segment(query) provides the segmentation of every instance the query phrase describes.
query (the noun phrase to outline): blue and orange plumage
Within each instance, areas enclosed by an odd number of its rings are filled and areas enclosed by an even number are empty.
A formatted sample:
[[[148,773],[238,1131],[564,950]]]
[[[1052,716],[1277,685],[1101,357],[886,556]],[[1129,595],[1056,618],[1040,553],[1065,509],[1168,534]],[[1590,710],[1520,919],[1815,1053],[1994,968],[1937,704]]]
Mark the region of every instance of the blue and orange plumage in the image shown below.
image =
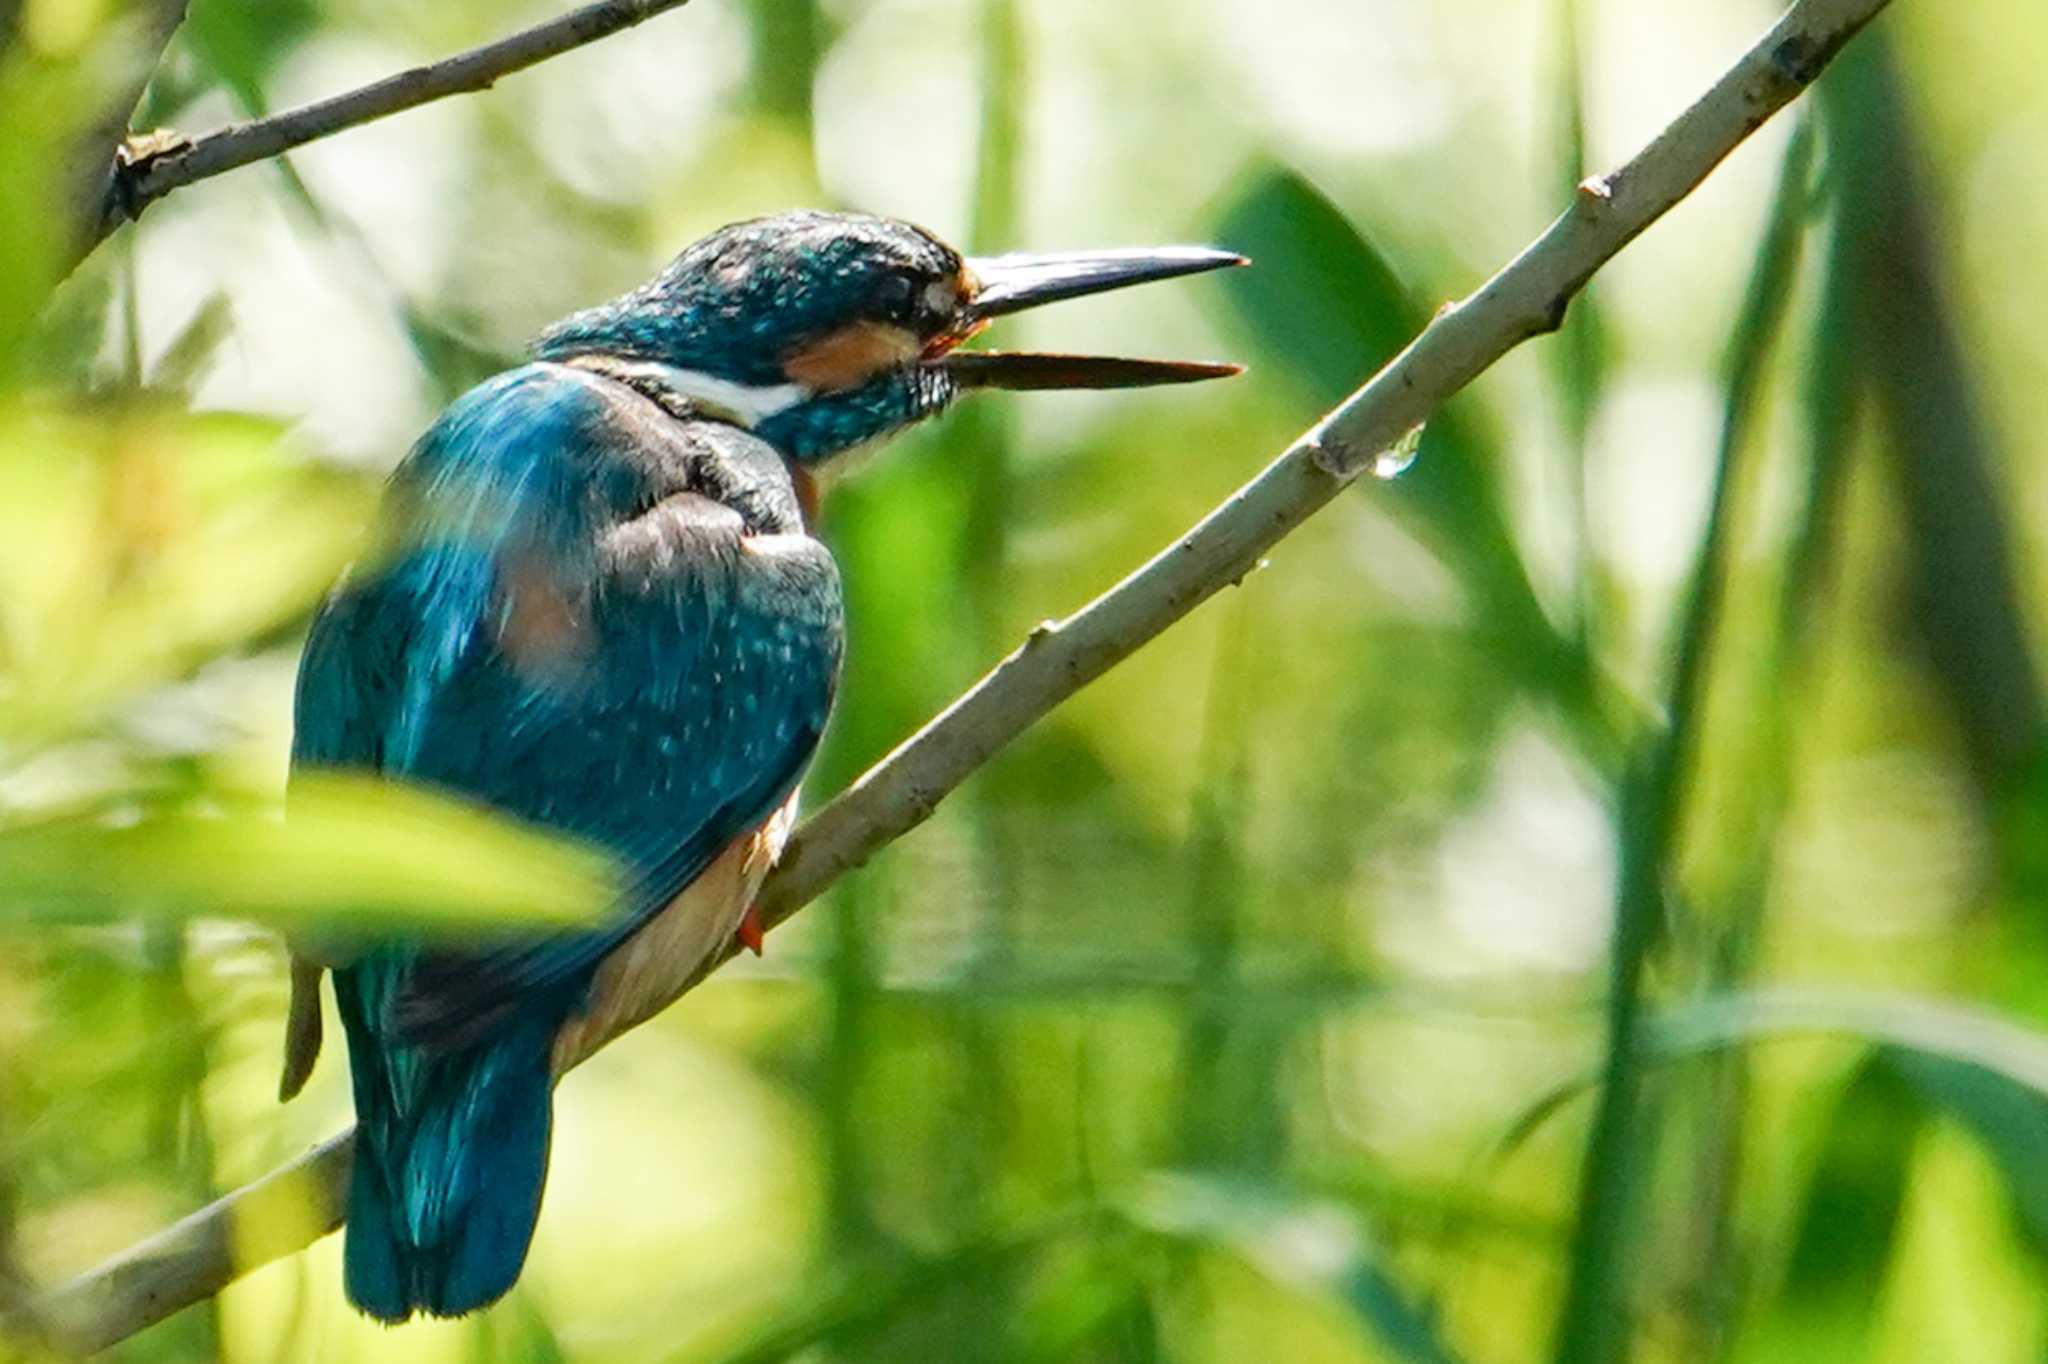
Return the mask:
[[[330,960],[350,1058],[359,1130],[347,1206],[346,1292],[362,1310],[384,1321],[463,1314],[497,1300],[519,1275],[545,1185],[555,1078],[607,1038],[665,1005],[735,933],[759,940],[747,910],[789,827],[796,789],[832,706],[844,638],[838,570],[805,523],[809,472],[838,453],[939,411],[966,387],[1075,387],[1208,378],[1228,367],[1032,356],[956,359],[953,348],[993,314],[1038,301],[1231,263],[1222,253],[1175,252],[968,262],[920,229],[878,218],[798,213],[730,227],[695,245],[645,288],[568,320],[542,337],[534,362],[489,380],[453,403],[400,465],[390,486],[391,554],[373,573],[341,587],[316,618],[301,664],[294,769],[362,768],[459,794],[608,849],[624,868],[626,892],[598,930],[451,946],[384,940]],[[284,1092],[302,1084],[318,1047],[317,966],[297,965]]]

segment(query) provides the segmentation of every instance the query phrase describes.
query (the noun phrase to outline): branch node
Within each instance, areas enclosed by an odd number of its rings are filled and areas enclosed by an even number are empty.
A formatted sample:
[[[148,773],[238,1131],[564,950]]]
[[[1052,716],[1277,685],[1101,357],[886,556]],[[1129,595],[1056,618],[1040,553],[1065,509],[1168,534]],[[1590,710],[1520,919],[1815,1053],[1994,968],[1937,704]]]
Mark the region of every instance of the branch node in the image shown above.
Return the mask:
[[[1558,294],[1552,299],[1539,322],[1533,327],[1531,335],[1545,335],[1555,333],[1563,327],[1575,291],[1566,291]]]
[[[144,133],[131,133],[115,146],[101,211],[102,233],[124,222],[137,220],[143,210],[157,196],[146,191],[145,180],[160,165],[190,152],[195,145],[192,139],[172,129],[160,128]]]
[[[1348,484],[1356,479],[1364,463],[1357,453],[1357,443],[1335,434],[1330,428],[1330,422],[1324,421],[1301,442],[1311,466],[1340,484]],[[1447,303],[1438,313],[1439,317],[1457,305]]]
[[[1793,32],[1771,50],[1770,61],[1775,70],[1794,85],[1802,88],[1811,84],[1842,47],[1857,31],[1858,25],[1842,25],[1831,31],[1819,33]]]

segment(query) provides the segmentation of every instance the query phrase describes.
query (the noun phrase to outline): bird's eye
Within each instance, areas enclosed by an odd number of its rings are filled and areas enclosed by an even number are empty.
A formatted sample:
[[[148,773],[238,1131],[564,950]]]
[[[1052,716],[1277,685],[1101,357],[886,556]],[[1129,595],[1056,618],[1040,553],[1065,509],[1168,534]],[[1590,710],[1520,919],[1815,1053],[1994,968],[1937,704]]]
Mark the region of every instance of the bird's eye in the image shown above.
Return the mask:
[[[892,320],[907,321],[911,315],[918,291],[914,280],[902,275],[891,275],[882,280],[877,289],[876,302],[883,316]]]

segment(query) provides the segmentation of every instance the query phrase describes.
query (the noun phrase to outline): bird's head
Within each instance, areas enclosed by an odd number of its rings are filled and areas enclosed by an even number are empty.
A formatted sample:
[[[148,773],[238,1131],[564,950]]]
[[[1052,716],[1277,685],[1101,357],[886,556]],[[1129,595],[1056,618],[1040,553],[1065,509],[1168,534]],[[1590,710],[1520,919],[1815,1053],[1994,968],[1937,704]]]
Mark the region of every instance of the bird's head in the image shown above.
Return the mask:
[[[1238,366],[957,349],[998,316],[1048,302],[1244,262],[1229,252],[1189,248],[968,259],[919,227],[885,218],[799,211],[724,227],[689,247],[654,280],[617,300],[569,317],[542,335],[539,357],[645,374],[706,412],[747,426],[799,465],[812,465],[937,413],[968,390],[1132,387],[1196,381],[1236,373]]]

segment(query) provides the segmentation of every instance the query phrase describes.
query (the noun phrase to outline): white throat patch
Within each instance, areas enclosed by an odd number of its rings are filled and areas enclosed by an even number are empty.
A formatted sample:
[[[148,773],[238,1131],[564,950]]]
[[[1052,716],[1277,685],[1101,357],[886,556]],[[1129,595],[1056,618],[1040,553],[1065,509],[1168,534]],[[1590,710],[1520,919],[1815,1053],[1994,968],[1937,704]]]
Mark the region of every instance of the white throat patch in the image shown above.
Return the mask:
[[[791,381],[775,385],[747,385],[698,371],[651,361],[629,361],[607,358],[587,366],[623,379],[644,377],[686,398],[710,416],[749,429],[815,396],[805,386]]]

